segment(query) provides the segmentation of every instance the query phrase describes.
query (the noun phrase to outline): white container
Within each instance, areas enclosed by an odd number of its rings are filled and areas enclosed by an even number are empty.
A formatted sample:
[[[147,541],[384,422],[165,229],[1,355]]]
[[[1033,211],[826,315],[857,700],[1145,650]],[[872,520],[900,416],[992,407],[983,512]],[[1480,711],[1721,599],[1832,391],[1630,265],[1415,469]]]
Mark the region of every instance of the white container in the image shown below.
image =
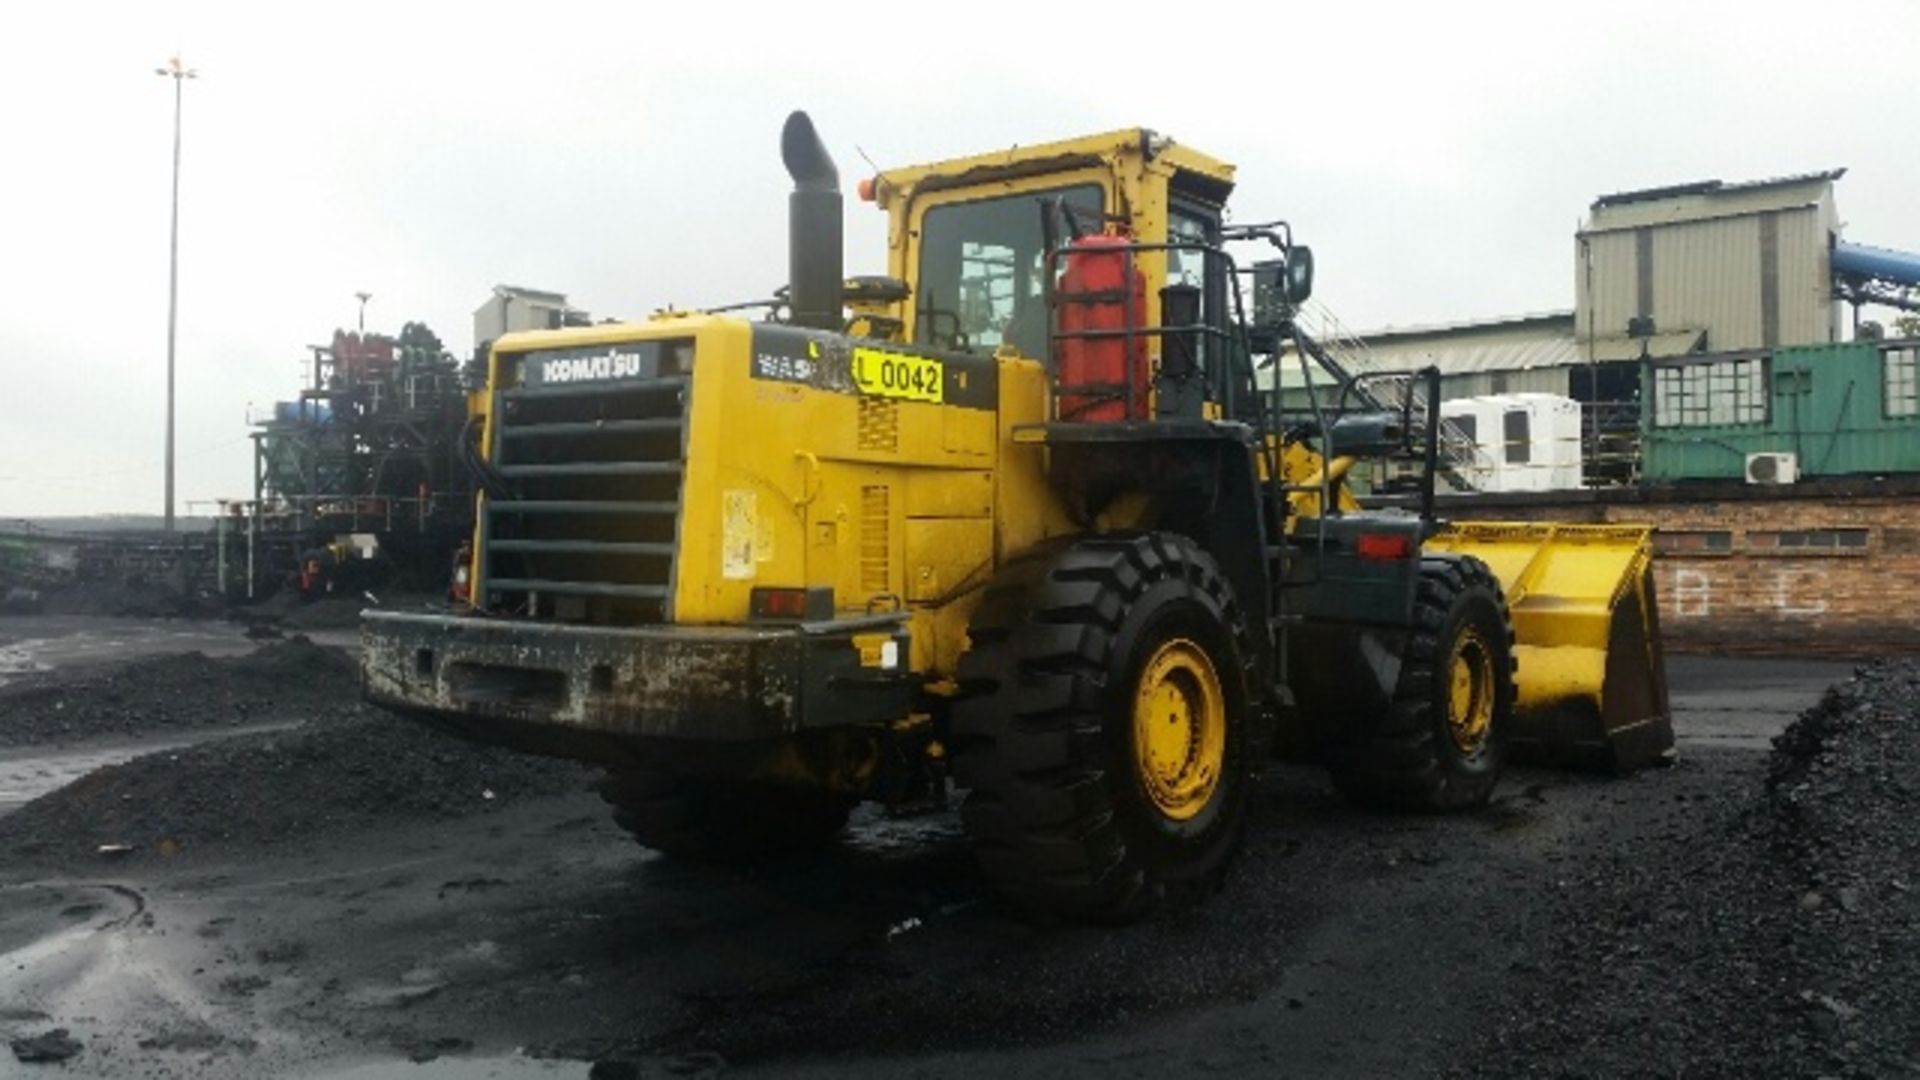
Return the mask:
[[[1475,490],[1500,492],[1564,490],[1581,488],[1582,472],[1581,405],[1569,397],[1543,393],[1513,393],[1450,400],[1441,404],[1441,416],[1473,441],[1478,451],[1472,464],[1462,470]]]

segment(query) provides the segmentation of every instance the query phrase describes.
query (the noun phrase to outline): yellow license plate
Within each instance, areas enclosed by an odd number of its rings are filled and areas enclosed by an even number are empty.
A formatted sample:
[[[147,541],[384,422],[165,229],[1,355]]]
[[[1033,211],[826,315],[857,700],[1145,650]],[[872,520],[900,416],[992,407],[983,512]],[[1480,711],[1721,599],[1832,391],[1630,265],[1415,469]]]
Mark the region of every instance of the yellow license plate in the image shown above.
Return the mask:
[[[852,370],[856,386],[865,394],[935,403],[944,401],[944,371],[942,362],[933,359],[856,347],[852,357]]]

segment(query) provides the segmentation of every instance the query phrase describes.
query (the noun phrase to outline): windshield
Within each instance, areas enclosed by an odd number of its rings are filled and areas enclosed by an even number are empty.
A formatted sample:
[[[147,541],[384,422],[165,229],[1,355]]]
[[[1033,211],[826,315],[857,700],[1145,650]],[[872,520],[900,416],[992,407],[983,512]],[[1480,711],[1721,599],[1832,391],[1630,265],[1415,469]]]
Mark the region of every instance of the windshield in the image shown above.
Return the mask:
[[[915,339],[921,343],[990,352],[1009,342],[1027,357],[1045,356],[1048,323],[1043,294],[1045,231],[1043,227],[1044,206],[1058,197],[1072,208],[1082,230],[1098,231],[1103,213],[1101,188],[1087,185],[939,206],[925,212],[922,228]],[[1056,222],[1057,243],[1069,235],[1064,222]]]

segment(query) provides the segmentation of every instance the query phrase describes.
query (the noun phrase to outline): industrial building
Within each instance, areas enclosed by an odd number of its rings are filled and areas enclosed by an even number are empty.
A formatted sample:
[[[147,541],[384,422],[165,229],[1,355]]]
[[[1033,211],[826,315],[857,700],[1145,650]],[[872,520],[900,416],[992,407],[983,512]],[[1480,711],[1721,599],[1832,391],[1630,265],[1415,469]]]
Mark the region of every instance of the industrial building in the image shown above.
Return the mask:
[[[588,313],[572,306],[564,293],[501,284],[495,286],[486,301],[475,310],[473,320],[476,354],[504,334],[517,331],[555,329],[567,326],[587,325],[590,320]]]
[[[1661,618],[1669,645],[1684,649],[1806,649],[1811,641],[1843,654],[1920,647],[1916,567],[1920,569],[1920,390],[1920,339],[1892,337],[1861,315],[1865,304],[1920,311],[1920,256],[1842,241],[1835,206],[1839,169],[1748,183],[1702,182],[1601,196],[1573,238],[1573,308],[1445,325],[1351,334],[1333,322],[1327,335],[1353,364],[1393,373],[1435,366],[1442,372],[1443,414],[1479,447],[1482,456],[1457,471],[1477,490],[1443,496],[1444,513],[1455,519],[1649,523],[1657,527],[1655,568]],[[1537,422],[1540,401],[1570,402],[1579,410],[1577,471],[1564,468],[1564,422]]]
[[[1920,471],[1920,412],[1914,405],[1915,340],[1883,340],[1876,325],[1859,319],[1863,303],[1920,309],[1920,257],[1842,242],[1833,189],[1844,168],[1752,182],[1705,181],[1601,196],[1593,202],[1573,244],[1574,308],[1449,325],[1335,335],[1372,370],[1410,372],[1433,364],[1443,373],[1443,397],[1453,399],[1519,394],[1559,394],[1581,406],[1583,486],[1726,479],[1781,483],[1805,477]],[[1483,441],[1496,455],[1534,452]]]

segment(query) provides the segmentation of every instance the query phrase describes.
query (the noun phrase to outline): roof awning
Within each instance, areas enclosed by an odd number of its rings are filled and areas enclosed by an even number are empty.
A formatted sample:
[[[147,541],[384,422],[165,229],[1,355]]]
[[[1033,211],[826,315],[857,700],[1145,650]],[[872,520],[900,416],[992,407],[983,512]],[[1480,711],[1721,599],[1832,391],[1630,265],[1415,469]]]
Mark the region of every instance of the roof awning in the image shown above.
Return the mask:
[[[1698,329],[1658,331],[1644,340],[1644,354],[1655,358],[1676,356],[1705,351],[1706,331]],[[1610,362],[1636,360],[1643,355],[1643,338],[1619,336],[1597,338],[1589,351],[1582,342],[1581,351],[1583,361]]]

